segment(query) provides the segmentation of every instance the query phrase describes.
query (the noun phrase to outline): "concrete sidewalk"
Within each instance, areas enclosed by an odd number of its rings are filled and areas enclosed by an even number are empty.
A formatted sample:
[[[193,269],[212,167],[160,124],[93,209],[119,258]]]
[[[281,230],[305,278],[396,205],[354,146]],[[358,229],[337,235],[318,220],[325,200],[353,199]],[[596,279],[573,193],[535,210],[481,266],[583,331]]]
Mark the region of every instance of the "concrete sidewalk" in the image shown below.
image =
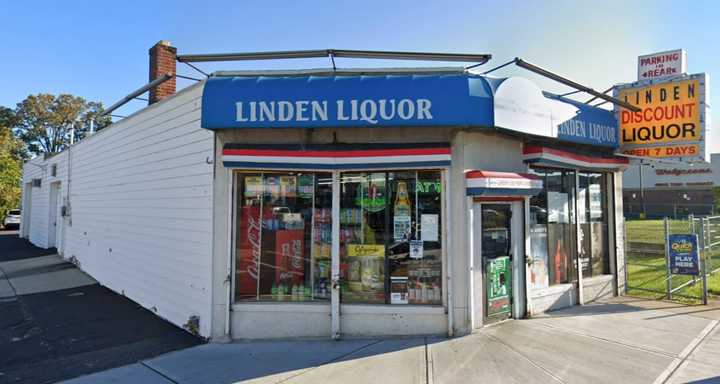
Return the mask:
[[[473,335],[452,339],[420,338],[380,340],[244,342],[227,344],[209,344],[174,352],[132,365],[72,380],[66,383],[233,383],[240,382],[263,383],[363,383],[368,382],[401,383],[645,383],[720,382],[720,307],[688,307],[670,303],[621,298],[608,302],[572,308],[530,320],[515,320],[488,327]]]

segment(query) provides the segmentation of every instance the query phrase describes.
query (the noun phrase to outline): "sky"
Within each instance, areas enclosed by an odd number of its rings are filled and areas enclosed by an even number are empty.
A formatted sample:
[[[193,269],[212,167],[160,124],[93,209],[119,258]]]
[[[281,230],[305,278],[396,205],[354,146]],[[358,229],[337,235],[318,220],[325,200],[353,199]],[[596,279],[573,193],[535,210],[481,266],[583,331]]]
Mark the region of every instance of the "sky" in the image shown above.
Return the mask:
[[[712,98],[720,92],[716,76],[720,76],[720,2],[712,1],[478,1],[374,1],[313,1],[208,1],[24,1],[4,2],[0,28],[0,105],[12,107],[31,93],[69,93],[109,105],[148,82],[148,49],[159,40],[168,40],[183,54],[319,49],[348,49],[490,53],[494,58],[481,68],[489,69],[518,57],[599,90],[605,90],[614,84],[636,81],[638,55],[680,48],[687,50],[689,73],[709,73]],[[279,61],[204,63],[197,65],[204,71],[242,69],[310,68],[329,67],[327,58]],[[511,65],[492,74],[502,76],[518,75],[529,78],[549,91],[566,92],[572,90]],[[415,63],[337,59],[338,67],[415,65]],[[115,113],[125,115],[145,106],[143,101],[133,101]],[[720,135],[720,131],[707,145],[710,152],[720,152]],[[195,77],[202,75],[183,64],[178,64],[178,73]],[[720,107],[710,111],[716,127],[720,127]],[[178,88],[190,85],[189,81],[179,80]]]

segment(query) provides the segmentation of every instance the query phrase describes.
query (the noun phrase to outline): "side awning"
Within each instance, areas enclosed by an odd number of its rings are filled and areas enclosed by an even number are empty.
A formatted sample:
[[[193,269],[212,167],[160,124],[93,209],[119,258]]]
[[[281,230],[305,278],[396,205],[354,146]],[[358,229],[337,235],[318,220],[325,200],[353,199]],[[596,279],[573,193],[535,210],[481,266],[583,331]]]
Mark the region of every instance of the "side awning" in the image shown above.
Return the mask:
[[[496,197],[519,196],[534,196],[541,192],[543,185],[542,179],[538,176],[530,174],[505,172],[479,171],[472,171],[466,172],[467,196],[491,196]]]
[[[451,149],[449,143],[419,143],[417,144],[324,144],[302,145],[238,144],[226,144],[223,150],[223,163],[225,167],[253,169],[304,169],[308,170],[317,169],[377,169],[400,168],[434,168],[449,167],[451,163]]]
[[[525,163],[541,166],[545,166],[558,168],[577,169],[610,170],[623,170],[628,167],[629,163],[628,159],[624,157],[580,154],[548,147],[538,146],[526,146],[523,151],[523,158]]]

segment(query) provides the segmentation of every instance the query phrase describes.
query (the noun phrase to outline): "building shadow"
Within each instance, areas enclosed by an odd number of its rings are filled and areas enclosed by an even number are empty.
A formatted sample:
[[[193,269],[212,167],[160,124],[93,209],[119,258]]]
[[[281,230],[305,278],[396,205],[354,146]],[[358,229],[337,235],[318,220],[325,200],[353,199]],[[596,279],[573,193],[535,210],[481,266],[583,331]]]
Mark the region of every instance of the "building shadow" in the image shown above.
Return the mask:
[[[449,339],[439,336],[371,339],[315,340],[293,341],[247,341],[222,344],[206,344],[187,350],[171,353],[143,362],[144,365],[168,378],[177,382],[193,382],[210,380],[217,383],[232,383],[261,378],[265,380],[277,382],[308,373],[315,368],[322,366],[326,367],[338,364],[351,363],[356,360],[363,360],[361,370],[368,369],[380,361],[384,364],[400,364],[411,370],[422,370],[422,363],[427,370],[428,346]],[[403,368],[397,373],[402,374]]]

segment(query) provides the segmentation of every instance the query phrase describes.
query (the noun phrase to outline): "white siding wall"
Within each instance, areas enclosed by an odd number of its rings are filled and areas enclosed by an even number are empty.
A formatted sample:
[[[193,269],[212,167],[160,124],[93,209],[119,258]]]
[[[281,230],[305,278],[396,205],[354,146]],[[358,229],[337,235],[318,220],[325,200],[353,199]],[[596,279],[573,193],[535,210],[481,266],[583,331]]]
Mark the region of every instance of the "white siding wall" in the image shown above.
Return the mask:
[[[29,239],[33,244],[43,248],[48,248],[50,225],[50,196],[51,184],[59,181],[61,185],[61,189],[65,187],[67,176],[67,154],[64,152],[43,160],[42,157],[31,160],[24,164],[23,173],[23,194],[26,190],[27,183],[31,183],[33,179],[41,179],[41,188],[32,187],[28,190],[31,194],[30,222]],[[54,163],[57,167],[56,177],[51,176],[51,168]],[[22,208],[23,221],[27,220],[26,206]],[[64,197],[67,191],[62,191]]]
[[[212,132],[200,128],[200,113],[202,85],[198,84],[129,117],[84,140],[58,156],[70,163],[70,188],[71,218],[65,221],[63,254],[67,258],[75,258],[83,269],[104,285],[128,297],[177,325],[184,325],[190,316],[200,316],[200,333],[207,337],[210,333],[211,262],[212,258],[212,199],[213,167],[212,163],[214,149]],[[33,188],[33,197],[30,241],[39,246],[47,246],[47,206],[50,184],[43,181],[42,189]],[[26,163],[25,178],[28,183],[40,169]],[[63,172],[63,196],[68,193],[67,172]]]

